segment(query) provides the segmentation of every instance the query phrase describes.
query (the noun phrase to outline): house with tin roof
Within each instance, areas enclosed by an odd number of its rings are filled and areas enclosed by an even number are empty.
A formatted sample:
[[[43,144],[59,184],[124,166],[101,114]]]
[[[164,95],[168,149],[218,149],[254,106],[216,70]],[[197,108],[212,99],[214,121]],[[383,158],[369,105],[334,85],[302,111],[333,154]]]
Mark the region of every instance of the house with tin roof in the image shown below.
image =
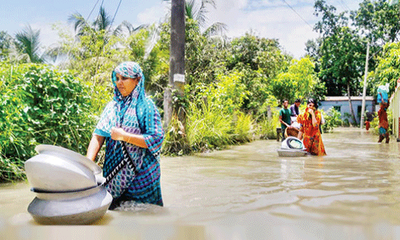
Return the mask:
[[[326,112],[332,107],[341,113],[341,117],[343,121],[348,121],[353,124],[351,116],[349,102],[347,96],[326,96],[324,101],[321,101],[318,108],[323,110]],[[362,109],[362,96],[352,96],[351,99],[353,110],[357,120],[357,124],[359,124],[361,116]],[[365,112],[373,113],[377,109],[376,106],[375,100],[373,96],[366,96],[365,101]]]

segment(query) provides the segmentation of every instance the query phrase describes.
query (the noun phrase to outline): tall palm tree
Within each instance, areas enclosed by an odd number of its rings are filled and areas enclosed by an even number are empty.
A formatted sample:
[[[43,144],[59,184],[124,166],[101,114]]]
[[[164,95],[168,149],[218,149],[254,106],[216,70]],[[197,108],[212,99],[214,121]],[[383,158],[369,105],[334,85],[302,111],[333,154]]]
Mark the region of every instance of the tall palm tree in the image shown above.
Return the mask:
[[[43,54],[40,54],[39,49],[40,51],[40,30],[33,30],[30,25],[28,25],[23,30],[15,35],[15,46],[18,52],[19,52],[26,55],[27,56],[29,61],[35,63],[40,63],[44,62]]]
[[[114,31],[115,34],[117,35],[121,35],[124,31],[124,29],[126,29],[129,36],[133,34],[142,29],[150,27],[149,26],[148,24],[144,24],[137,26],[139,27],[134,27],[132,24],[127,21],[123,21]]]
[[[100,6],[99,14],[97,18],[91,23],[90,23],[79,13],[75,13],[69,16],[68,20],[69,22],[74,24],[74,29],[76,33],[77,37],[78,37],[89,34],[93,32],[100,31],[102,30],[109,31],[112,23],[112,19],[110,15],[108,15],[104,8]]]

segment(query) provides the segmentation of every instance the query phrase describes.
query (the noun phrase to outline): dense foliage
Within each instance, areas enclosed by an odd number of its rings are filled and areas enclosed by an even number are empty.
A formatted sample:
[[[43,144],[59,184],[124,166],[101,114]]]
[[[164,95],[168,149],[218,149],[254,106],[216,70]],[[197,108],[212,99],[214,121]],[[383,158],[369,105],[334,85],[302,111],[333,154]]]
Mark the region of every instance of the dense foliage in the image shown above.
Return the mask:
[[[382,55],[377,58],[377,66],[375,71],[370,72],[370,81],[369,83],[373,92],[377,94],[377,89],[380,85],[384,85],[389,82],[389,92],[393,92],[397,86],[397,81],[400,77],[400,43],[388,43],[383,47]]]
[[[22,177],[23,162],[35,154],[34,147],[39,144],[49,144],[62,146],[84,154],[90,139],[95,120],[90,111],[91,98],[88,94],[88,88],[70,74],[52,68],[45,65],[29,64],[12,65],[4,63],[0,64],[0,127],[2,133],[0,139],[1,165],[10,166],[5,168],[0,167],[0,181]]]
[[[399,4],[390,5],[386,0],[364,0],[356,11],[347,12],[347,11],[337,13],[335,6],[329,5],[326,0],[316,0],[314,5],[315,11],[315,15],[321,18],[315,25],[315,30],[321,34],[321,38],[316,41],[309,41],[307,44],[307,52],[315,59],[320,80],[327,86],[327,95],[332,96],[357,96],[362,94],[363,90],[362,78],[364,74],[364,70],[366,62],[367,43],[370,47],[370,56],[368,60],[369,72],[373,72],[377,66],[376,60],[381,55],[382,45],[388,44],[398,39],[400,31],[399,10]],[[349,105],[351,113],[350,117],[352,124],[357,120],[350,100]],[[371,95],[375,95],[376,85],[369,85],[367,89],[367,94]],[[392,78],[386,82],[392,82],[396,80]],[[376,80],[372,83],[376,83],[380,81]]]

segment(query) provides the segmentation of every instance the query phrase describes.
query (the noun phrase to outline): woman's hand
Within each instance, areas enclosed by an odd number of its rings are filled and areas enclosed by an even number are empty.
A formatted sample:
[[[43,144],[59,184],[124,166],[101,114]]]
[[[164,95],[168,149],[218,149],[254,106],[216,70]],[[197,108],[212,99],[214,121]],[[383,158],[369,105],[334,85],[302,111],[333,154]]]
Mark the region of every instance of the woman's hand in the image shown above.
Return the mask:
[[[308,109],[308,113],[313,114],[314,114],[314,109],[310,108]]]
[[[112,127],[111,130],[111,137],[113,140],[117,140],[122,141],[124,140],[124,136],[126,135],[126,131],[121,128],[116,127]]]
[[[143,135],[133,134],[126,132],[124,129],[116,127],[112,127],[111,130],[111,137],[113,140],[120,141],[124,141],[131,144],[144,148],[148,148],[144,138]]]

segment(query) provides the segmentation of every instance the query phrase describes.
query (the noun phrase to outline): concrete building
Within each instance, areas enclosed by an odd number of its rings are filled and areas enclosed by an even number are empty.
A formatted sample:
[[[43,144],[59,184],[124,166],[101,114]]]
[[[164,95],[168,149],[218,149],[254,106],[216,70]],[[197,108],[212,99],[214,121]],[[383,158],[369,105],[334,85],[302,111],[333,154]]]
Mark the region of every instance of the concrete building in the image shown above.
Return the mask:
[[[326,112],[333,107],[341,113],[341,117],[345,122],[346,118],[351,124],[352,122],[349,104],[347,96],[327,96],[324,101],[319,102],[319,109],[323,109]],[[352,96],[351,99],[354,113],[355,114],[358,125],[361,117],[362,97],[360,96]],[[365,105],[365,112],[375,112],[376,109],[374,97],[367,95]]]
[[[392,127],[393,133],[397,139],[398,142],[400,142],[400,135],[399,137],[400,127],[399,123],[400,119],[400,92],[399,88],[400,82],[400,78],[397,82],[397,87],[395,91],[391,97],[389,101],[390,101],[390,105],[389,110],[392,111],[393,121],[393,125]]]

